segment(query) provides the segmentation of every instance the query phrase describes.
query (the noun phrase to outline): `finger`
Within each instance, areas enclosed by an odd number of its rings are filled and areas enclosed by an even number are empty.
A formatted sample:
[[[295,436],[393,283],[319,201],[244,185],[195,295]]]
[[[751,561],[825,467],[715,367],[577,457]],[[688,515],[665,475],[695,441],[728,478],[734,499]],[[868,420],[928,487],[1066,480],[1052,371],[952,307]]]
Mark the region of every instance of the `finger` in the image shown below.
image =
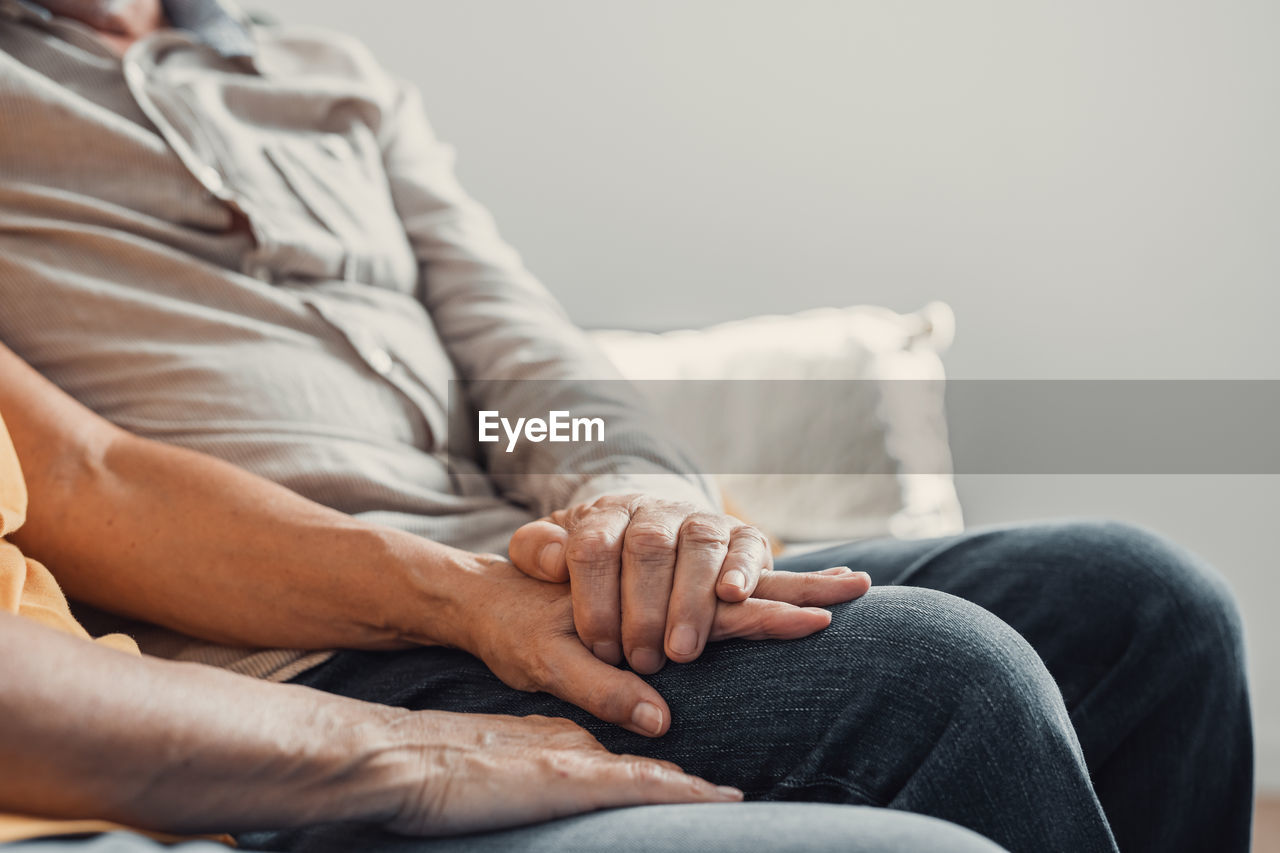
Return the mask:
[[[731,536],[729,526],[721,516],[696,513],[686,518],[680,529],[675,574],[666,620],[666,653],[673,661],[686,662],[696,659],[701,653],[708,639],[716,608],[716,584],[726,557]]]
[[[541,519],[524,524],[513,534],[509,544],[508,553],[511,562],[524,573],[537,579],[553,582],[567,582],[570,576],[565,553],[569,535],[567,530],[548,519]]]
[[[789,603],[763,600],[757,598],[734,604],[719,603],[709,639],[715,641],[737,638],[755,640],[775,639],[797,639],[808,636],[828,626],[831,621],[831,612],[815,607],[798,607]]]
[[[621,585],[621,632],[624,653],[633,670],[644,674],[654,674],[664,665],[663,642],[673,578],[676,568],[678,533],[684,514],[652,506],[639,508],[631,519],[624,540]]]
[[[667,733],[671,720],[670,708],[659,693],[637,675],[600,661],[570,636],[555,644],[551,659],[544,661],[545,682],[541,689],[588,712],[598,718],[644,736],[657,737]]]
[[[592,799],[592,805],[597,808],[611,808],[633,805],[692,802],[731,802],[743,799],[743,794],[740,790],[726,786],[717,786],[707,780],[686,773],[674,765],[632,755],[591,757],[597,769],[581,781],[587,783],[584,793]]]
[[[575,628],[580,639],[599,659],[615,665],[621,662],[620,609],[619,580],[623,539],[630,519],[630,512],[620,507],[607,507],[584,516],[569,528],[565,554],[570,581]]]
[[[683,768],[673,762],[661,759],[651,759],[657,763],[672,770],[683,773]]]
[[[727,555],[723,564],[716,591],[721,600],[734,602],[744,600],[751,596],[762,573],[771,570],[773,565],[772,555],[767,538],[755,527],[744,525],[735,528],[732,532]]]
[[[816,573],[780,571],[770,572],[761,577],[754,594],[754,598],[781,601],[803,606],[828,606],[857,598],[866,593],[871,586],[871,578],[864,572],[853,572],[844,567]]]

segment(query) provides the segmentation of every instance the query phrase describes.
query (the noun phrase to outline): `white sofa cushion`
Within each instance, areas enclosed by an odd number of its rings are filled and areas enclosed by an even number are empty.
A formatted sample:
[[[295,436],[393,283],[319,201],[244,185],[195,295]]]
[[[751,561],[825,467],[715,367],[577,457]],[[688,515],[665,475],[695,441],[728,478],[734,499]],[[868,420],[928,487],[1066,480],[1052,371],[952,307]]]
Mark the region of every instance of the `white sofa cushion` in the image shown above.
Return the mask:
[[[826,393],[834,385],[808,386],[801,382],[696,384],[689,389],[727,389],[716,403],[715,423],[708,422],[706,400],[694,407],[681,398],[682,382],[639,383],[662,419],[692,438],[700,462],[747,518],[788,543],[890,535],[907,538],[941,535],[962,529],[961,511],[952,478],[943,404],[943,367],[939,354],[950,344],[955,324],[950,307],[934,302],[917,312],[902,314],[874,306],[814,310],[788,316],[765,316],[705,328],[661,333],[595,331],[593,336],[626,377],[635,380],[936,380],[922,383],[863,382],[841,386],[839,395]],[[827,470],[858,473],[739,473],[763,470],[808,472]],[[696,409],[703,422],[689,423],[687,413]]]

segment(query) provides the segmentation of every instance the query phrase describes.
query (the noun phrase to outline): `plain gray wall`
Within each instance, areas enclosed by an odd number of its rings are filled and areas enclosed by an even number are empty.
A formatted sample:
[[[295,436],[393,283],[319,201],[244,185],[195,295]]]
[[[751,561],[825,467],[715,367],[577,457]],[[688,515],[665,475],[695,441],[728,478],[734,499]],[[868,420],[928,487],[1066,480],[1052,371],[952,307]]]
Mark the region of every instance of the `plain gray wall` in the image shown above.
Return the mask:
[[[941,298],[956,308],[959,334],[947,361],[952,376],[984,378],[1280,378],[1280,165],[1280,3],[1169,0],[1046,2],[797,0],[259,0],[251,4],[287,22],[336,27],[364,39],[390,68],[419,85],[439,134],[458,146],[463,182],[493,209],[508,237],[583,325],[662,329],[831,304],[876,303],[904,310]],[[1106,515],[1142,522],[1175,536],[1219,565],[1241,595],[1250,634],[1262,780],[1280,788],[1280,627],[1271,616],[1280,594],[1274,559],[1277,477],[965,477],[959,483],[971,524],[1066,514]]]

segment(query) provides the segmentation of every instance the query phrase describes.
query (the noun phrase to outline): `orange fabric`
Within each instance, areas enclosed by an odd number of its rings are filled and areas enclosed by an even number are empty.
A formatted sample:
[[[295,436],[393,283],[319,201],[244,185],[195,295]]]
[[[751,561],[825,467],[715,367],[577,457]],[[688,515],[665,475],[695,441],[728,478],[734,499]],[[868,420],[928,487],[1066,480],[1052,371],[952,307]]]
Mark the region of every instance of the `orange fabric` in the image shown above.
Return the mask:
[[[27,506],[27,492],[18,460],[4,421],[0,417],[0,609],[34,620],[44,625],[87,640],[93,639],[72,615],[66,599],[52,574],[41,563],[25,558],[17,548],[3,538],[18,529],[25,521]],[[51,835],[96,833],[130,829],[113,823],[95,820],[61,821],[0,814],[0,843]],[[126,635],[115,634],[98,638],[96,642],[121,651],[139,655],[138,646]],[[163,834],[145,833],[155,838],[168,841],[180,840]]]

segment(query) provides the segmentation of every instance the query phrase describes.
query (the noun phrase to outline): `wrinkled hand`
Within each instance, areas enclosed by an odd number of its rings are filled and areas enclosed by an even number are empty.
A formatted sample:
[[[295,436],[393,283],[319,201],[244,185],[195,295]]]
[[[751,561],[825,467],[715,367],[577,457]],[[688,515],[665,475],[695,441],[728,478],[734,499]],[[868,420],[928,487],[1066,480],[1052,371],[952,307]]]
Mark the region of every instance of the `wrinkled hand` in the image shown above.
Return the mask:
[[[504,683],[519,690],[548,692],[600,718],[642,735],[659,736],[666,733],[672,722],[670,709],[658,691],[635,674],[599,660],[585,647],[574,627],[574,605],[568,586],[530,578],[501,557],[476,555],[477,564],[468,573],[466,587],[470,603],[451,642],[480,658]],[[851,575],[846,568],[815,574],[772,572],[758,582],[758,597],[737,603],[719,603],[714,606],[708,639],[800,639],[828,626],[832,615],[822,607],[850,599],[849,586],[865,591],[866,582],[838,582]]]
[[[767,538],[758,529],[731,516],[703,511],[693,505],[637,495],[604,496],[591,503],[575,506],[522,526],[512,537],[508,551],[515,566],[533,578],[570,584],[576,633],[599,660],[616,665],[625,657],[634,671],[649,675],[661,669],[667,659],[685,663],[697,658],[712,638],[718,602],[743,602],[753,598],[775,598],[794,587],[761,581],[787,574],[772,575],[772,556]],[[808,575],[813,586],[822,588],[823,603],[837,603],[861,596],[871,585],[866,574],[846,571]]]
[[[598,809],[649,804],[697,802],[731,802],[743,799],[740,791],[687,775],[671,762],[610,753],[588,732],[570,720],[537,716],[520,717],[429,712],[404,712],[391,724],[396,759],[406,772],[397,775],[409,779],[401,805],[386,827],[394,831],[415,835],[448,835],[528,824]]]

